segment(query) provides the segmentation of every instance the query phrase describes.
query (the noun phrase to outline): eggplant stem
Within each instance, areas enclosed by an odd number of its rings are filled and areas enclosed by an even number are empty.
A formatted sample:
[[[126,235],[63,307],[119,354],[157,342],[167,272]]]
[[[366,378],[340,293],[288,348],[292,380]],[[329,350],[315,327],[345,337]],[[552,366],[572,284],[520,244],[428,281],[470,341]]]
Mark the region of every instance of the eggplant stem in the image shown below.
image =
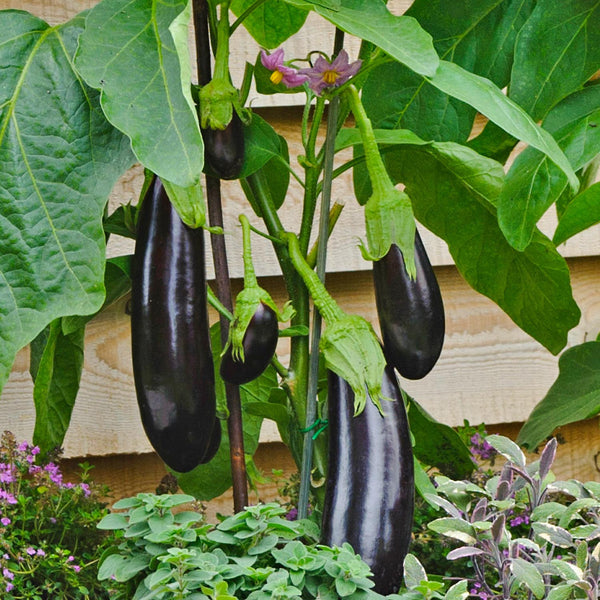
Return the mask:
[[[316,259],[316,276],[322,283],[325,279],[327,243],[331,230],[335,222],[331,223],[330,214],[331,190],[339,105],[339,97],[335,97],[330,102],[328,107],[326,139],[324,147],[323,178]],[[309,367],[309,377],[306,404],[306,428],[312,428],[317,415],[317,408],[319,353],[319,346],[321,331],[321,315],[319,311],[315,311],[313,315],[311,345]],[[314,442],[318,435],[325,427],[321,427],[313,436],[310,429],[305,432],[302,458],[301,473],[298,507],[298,518],[306,518],[308,511],[310,484],[310,477],[312,469]],[[343,45],[343,32],[336,28],[334,47],[334,53],[338,54]]]
[[[233,488],[234,512],[241,512],[248,504],[248,490],[243,435],[243,426],[239,386],[225,382],[225,386],[229,415],[227,423],[228,427]],[[199,82],[210,82],[210,52],[208,32],[208,0],[193,0],[194,19],[198,64]],[[220,301],[230,313],[234,312],[224,236],[211,233],[211,242],[215,271],[217,294]],[[210,226],[223,228],[223,218],[221,202],[220,179],[206,175],[207,201]],[[220,313],[221,343],[224,348],[228,338],[229,320]],[[221,19],[227,18],[225,13]]]

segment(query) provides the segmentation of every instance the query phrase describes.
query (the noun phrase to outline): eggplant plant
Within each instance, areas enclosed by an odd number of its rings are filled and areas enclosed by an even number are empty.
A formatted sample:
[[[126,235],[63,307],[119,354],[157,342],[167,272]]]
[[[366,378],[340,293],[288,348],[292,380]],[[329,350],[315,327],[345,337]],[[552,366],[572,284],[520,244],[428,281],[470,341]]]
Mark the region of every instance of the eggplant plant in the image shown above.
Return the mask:
[[[246,474],[264,418],[273,419],[302,471],[301,497],[306,497],[310,483],[326,479],[335,429],[317,436],[327,411],[323,366],[340,379],[338,388],[353,399],[352,418],[381,424],[369,415],[401,414],[405,397],[389,381],[389,360],[404,377],[423,376],[435,365],[443,345],[444,319],[441,297],[416,225],[443,238],[465,282],[495,302],[521,328],[554,355],[560,352],[581,315],[572,293],[568,267],[555,245],[600,220],[598,185],[593,183],[600,149],[600,88],[593,76],[600,67],[600,5],[582,0],[456,0],[414,0],[403,15],[379,0],[171,0],[103,0],[64,23],[51,25],[25,10],[0,10],[0,231],[0,391],[7,380],[18,350],[30,344],[36,418],[34,441],[46,452],[62,443],[77,396],[86,322],[134,285],[133,354],[142,421],[168,465],[179,472],[183,490],[207,501],[233,483],[237,506],[243,505]],[[216,265],[216,294],[207,289],[208,300],[222,316],[211,332],[183,330],[184,346],[174,328],[188,293],[201,288],[200,271],[190,270],[175,293],[165,289],[147,301],[161,300],[163,314],[146,318],[137,286],[147,266],[153,280],[175,266],[168,261],[130,268],[130,257],[106,258],[108,235],[136,236],[136,225],[144,222],[144,205],[125,205],[108,215],[108,197],[117,179],[135,163],[159,180],[185,231],[209,231]],[[356,203],[364,207],[365,233],[361,255],[373,265],[383,341],[363,316],[346,314],[329,295],[324,280],[332,191],[337,178],[352,171]],[[252,303],[233,307],[223,240],[220,178],[237,180],[263,226],[245,230],[245,264],[251,266],[250,234],[271,239],[290,302],[289,327],[280,329],[274,318],[254,320],[257,308],[277,312],[252,274],[248,280]],[[411,399],[416,454],[449,471],[470,457],[462,441],[433,420]],[[306,104],[298,120],[303,148],[297,161],[290,159],[287,141],[250,105],[251,83],[259,95],[302,93]],[[404,510],[398,536],[405,536],[411,512],[412,471],[421,483],[423,471],[402,431],[384,438],[402,454]],[[331,49],[319,43],[305,56],[286,56],[282,44],[297,34],[312,38],[307,16],[327,22],[336,32]],[[242,82],[234,82],[228,66],[236,48],[229,39],[242,26],[260,47]],[[293,231],[284,227],[288,185],[291,177],[303,187],[302,217]],[[179,404],[166,388],[149,383],[164,368],[186,379],[189,395]],[[560,220],[553,240],[539,232],[538,219],[554,205]],[[381,267],[393,256],[402,283],[384,280]],[[289,362],[282,364],[274,351],[281,336],[290,336]],[[197,377],[212,384],[209,363],[213,362],[215,397],[208,401]],[[178,424],[165,439],[165,415],[173,416],[164,403],[171,403]],[[482,133],[470,138],[477,112],[488,118]],[[197,70],[191,68],[188,34],[194,32]],[[192,422],[202,423],[192,449],[186,445]],[[507,159],[519,141],[528,146],[508,168]],[[314,490],[320,506],[334,493],[322,486]],[[206,309],[202,290],[191,323]],[[346,34],[361,41],[359,51],[344,43]],[[338,153],[350,147],[354,156],[336,164]],[[369,456],[370,431],[360,451]],[[250,340],[258,325],[270,328]],[[401,335],[387,327],[402,322]],[[411,306],[394,302],[404,294]],[[168,322],[165,338],[157,331]]]

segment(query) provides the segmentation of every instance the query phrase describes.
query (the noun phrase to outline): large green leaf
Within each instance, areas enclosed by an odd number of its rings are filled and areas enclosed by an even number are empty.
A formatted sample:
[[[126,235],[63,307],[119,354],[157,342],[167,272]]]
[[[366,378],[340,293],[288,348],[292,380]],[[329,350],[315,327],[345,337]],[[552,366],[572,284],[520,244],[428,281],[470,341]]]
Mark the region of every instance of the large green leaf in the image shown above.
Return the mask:
[[[315,11],[344,31],[376,45],[395,59],[419,74],[430,76],[434,74],[439,62],[438,56],[434,49],[431,37],[419,24],[414,18],[403,16],[396,16],[389,12],[383,0],[341,0],[341,6],[336,11],[320,5],[315,5]]]
[[[421,406],[413,399],[407,396],[407,406],[410,429],[415,441],[413,449],[415,457],[425,465],[436,467],[445,475],[454,479],[464,479],[476,468],[469,450],[455,430],[449,426],[437,421]]]
[[[182,24],[186,23],[189,9],[187,0],[103,0],[87,14],[85,30],[80,37],[75,63],[77,69],[91,87],[101,90],[101,106],[109,121],[130,138],[133,150],[141,163],[162,178],[182,188],[190,187],[198,182],[203,166],[203,145],[196,113],[191,97],[191,85],[187,51],[182,53]]]
[[[558,245],[580,232],[594,225],[600,223],[600,181],[585,190],[570,202],[562,216],[553,237],[553,242]]]
[[[61,447],[68,427],[78,391],[83,366],[85,325],[66,335],[62,332],[61,319],[56,319],[31,344],[32,360],[32,374],[34,381],[34,390],[33,395],[36,413],[36,419],[32,442],[39,446],[43,454]]]
[[[293,6],[284,0],[267,0],[250,13],[243,21],[244,26],[260,46],[269,49],[275,48],[299,30],[304,23],[308,14],[307,10]],[[256,4],[255,0],[232,0],[231,9],[238,17],[250,6]]]
[[[199,500],[207,501],[218,496],[227,490],[232,484],[230,450],[226,419],[221,419],[222,439],[219,449],[213,459],[208,463],[197,467],[190,472],[178,475],[178,482],[183,491],[192,495]],[[268,403],[273,388],[277,387],[277,378],[274,368],[268,367],[264,373],[253,381],[239,387],[241,400],[244,432],[244,450],[248,461],[258,448],[260,430],[262,425],[263,417],[245,409],[249,405],[256,406],[257,403]],[[218,374],[219,370],[221,348],[219,323],[211,326],[211,342],[215,368],[216,380],[217,403],[218,407],[226,407],[225,388],[223,381]]]
[[[116,180],[133,161],[128,141],[107,122],[100,109],[96,93],[85,86],[72,69],[72,58],[83,23],[81,18],[55,28],[24,12],[3,10],[0,14],[0,64],[4,65],[0,90],[0,322],[0,390],[8,377],[16,352],[27,344],[51,322],[61,316],[93,313],[102,305],[105,241],[102,226],[102,214],[109,194]]]
[[[535,230],[536,224],[549,207],[559,198],[567,186],[567,179],[563,172],[542,153],[532,148],[527,148],[517,156],[509,171],[498,204],[498,215],[500,226],[508,240],[517,250],[523,250],[529,242]],[[574,170],[583,169],[600,151],[600,128],[596,126],[600,121],[600,87],[593,86],[574,93],[550,112],[544,123],[544,128],[553,134],[559,145],[569,160]]]
[[[591,341],[571,348],[563,353],[559,360],[559,373],[558,377],[546,395],[536,406],[519,433],[517,442],[531,449],[535,448],[558,427],[564,425],[592,417],[600,413],[600,341]]]
[[[515,323],[552,352],[557,354],[566,344],[568,331],[579,322],[580,312],[572,296],[568,266],[550,241],[538,231],[525,252],[518,252],[508,244],[498,226],[495,206],[502,186],[504,173],[501,165],[461,145],[450,142],[415,142],[412,132],[375,130],[379,142],[390,145],[396,143],[396,147],[386,149],[384,156],[389,173],[394,181],[404,183],[417,219],[447,243],[456,265],[464,278],[474,289],[490,298],[512,318]],[[360,144],[360,136],[356,130],[342,130],[337,148]]]
[[[588,80],[600,67],[600,0],[539,0],[529,19],[520,31],[515,49],[515,56],[510,85],[510,97],[532,115],[536,120],[544,117],[552,107]]]
[[[501,88],[509,82],[515,36],[533,8],[534,0],[465,0],[449,3],[442,0],[416,0],[405,14],[417,19],[421,26],[432,35],[435,47],[441,58],[449,60],[472,72],[488,78]],[[399,63],[388,63],[374,70],[363,86],[363,103],[376,128],[394,129],[399,128],[410,129],[425,139],[445,141],[465,141],[470,133],[476,111],[468,105],[444,93],[428,83],[425,79]]]
[[[579,187],[579,182],[569,162],[552,136],[546,131],[538,126],[528,114],[513,101],[505,96],[500,89],[488,79],[476,75],[465,70],[453,63],[442,60],[435,76],[429,79],[431,83],[446,93],[469,104],[509,134],[546,154],[566,175],[570,185],[575,190]]]
[[[530,113],[536,121],[544,118],[548,111],[562,99],[580,88],[600,67],[600,3],[596,0],[540,0],[519,34],[515,47],[514,63],[507,95]],[[489,156],[501,156],[505,159],[515,142],[511,134],[501,130],[491,121],[472,144],[477,151]]]

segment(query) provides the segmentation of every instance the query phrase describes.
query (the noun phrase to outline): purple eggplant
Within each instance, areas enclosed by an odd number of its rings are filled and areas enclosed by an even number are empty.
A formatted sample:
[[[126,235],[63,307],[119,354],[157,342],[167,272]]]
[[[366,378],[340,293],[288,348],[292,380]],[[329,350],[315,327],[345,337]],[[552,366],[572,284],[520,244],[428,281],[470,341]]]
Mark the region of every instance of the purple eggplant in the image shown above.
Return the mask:
[[[322,520],[321,540],[324,544],[339,546],[347,541],[370,567],[374,575],[375,591],[381,594],[395,593],[400,587],[403,571],[403,560],[407,553],[412,530],[414,507],[414,464],[408,422],[401,392],[393,369],[388,366],[384,372],[381,394],[393,400],[383,402],[384,417],[372,401],[368,400],[362,413],[354,417],[354,394],[347,382],[332,372],[328,372],[328,430],[329,440],[328,469]]]
[[[439,358],[443,344],[445,332],[445,320],[443,303],[438,283],[419,234],[415,234],[415,256],[416,278],[412,281],[405,270],[402,252],[394,243],[384,258],[373,262],[373,273],[376,303],[385,356],[389,364],[395,367],[402,376],[408,379],[420,379],[429,373]]]
[[[277,314],[273,309],[262,302],[259,302],[245,332],[242,343],[244,354],[244,359],[236,360],[233,355],[231,343],[227,348],[222,358],[220,369],[220,376],[227,382],[240,385],[256,379],[268,366],[275,352],[279,335]]]
[[[202,128],[202,133],[205,146],[205,160],[210,170],[220,179],[229,180],[237,178],[240,174],[244,161],[245,146],[243,126],[241,119],[234,109],[232,118],[228,125],[223,129]]]
[[[131,330],[133,369],[137,397],[143,426],[151,444],[165,463],[175,471],[186,472],[211,459],[218,447],[221,431],[216,415],[216,402],[213,359],[211,350],[207,310],[203,230],[190,228],[183,223],[171,203],[159,178],[155,177],[145,196],[138,216],[136,245],[132,266]]]

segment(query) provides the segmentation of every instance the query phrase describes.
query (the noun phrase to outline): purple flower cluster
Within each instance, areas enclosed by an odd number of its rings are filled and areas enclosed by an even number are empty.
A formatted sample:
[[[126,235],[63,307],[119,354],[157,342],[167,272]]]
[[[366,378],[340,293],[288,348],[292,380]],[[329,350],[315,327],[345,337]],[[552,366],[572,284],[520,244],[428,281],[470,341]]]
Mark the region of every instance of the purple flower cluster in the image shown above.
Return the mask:
[[[272,72],[270,79],[275,85],[282,84],[289,88],[295,88],[307,83],[310,89],[319,96],[325,91],[336,88],[346,82],[358,72],[362,64],[361,59],[350,63],[346,50],[341,50],[337,57],[331,61],[320,55],[310,68],[297,69],[284,63],[284,50],[280,48],[268,55],[265,51],[261,51],[261,62],[263,66]]]
[[[471,444],[470,451],[474,459],[482,461],[489,460],[495,457],[497,454],[496,450],[483,438],[481,434],[477,432],[471,436],[470,440]]]
[[[40,452],[39,447],[24,442],[17,444],[12,434],[5,432],[0,439],[0,597],[20,588],[20,582],[38,569],[62,569],[72,573],[79,573],[81,567],[69,551],[58,548],[49,536],[58,531],[57,541],[64,535],[57,516],[68,506],[72,509],[93,494],[89,484],[84,482],[76,484],[64,481],[59,465],[55,461],[37,465]],[[30,532],[30,536],[23,537],[22,531]]]

